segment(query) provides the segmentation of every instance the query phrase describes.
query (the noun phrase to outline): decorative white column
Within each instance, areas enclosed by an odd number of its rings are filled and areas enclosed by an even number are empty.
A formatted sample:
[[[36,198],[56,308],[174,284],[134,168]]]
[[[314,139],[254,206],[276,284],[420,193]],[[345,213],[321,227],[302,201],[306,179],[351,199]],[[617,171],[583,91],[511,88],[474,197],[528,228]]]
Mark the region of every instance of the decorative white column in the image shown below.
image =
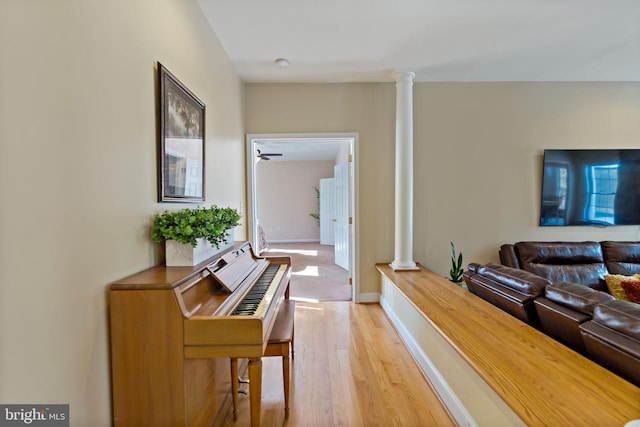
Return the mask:
[[[389,265],[395,270],[418,270],[417,266],[413,259],[412,249],[413,245],[413,107],[413,99],[412,95],[414,72],[396,72],[395,76],[396,82],[396,148],[395,171],[395,260]]]

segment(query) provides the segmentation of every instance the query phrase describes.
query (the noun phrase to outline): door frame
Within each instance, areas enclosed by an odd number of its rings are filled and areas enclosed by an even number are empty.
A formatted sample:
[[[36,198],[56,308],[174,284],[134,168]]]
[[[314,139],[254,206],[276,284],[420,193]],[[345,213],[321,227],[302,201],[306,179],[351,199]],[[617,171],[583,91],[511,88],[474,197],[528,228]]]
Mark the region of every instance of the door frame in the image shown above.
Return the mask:
[[[246,170],[247,194],[246,227],[249,241],[256,249],[259,237],[257,219],[257,195],[255,154],[258,141],[265,141],[276,140],[285,142],[295,140],[304,143],[304,141],[330,141],[338,139],[343,140],[347,139],[349,144],[349,150],[351,157],[351,162],[349,186],[349,207],[351,220],[349,237],[349,272],[352,288],[352,302],[360,303],[359,280],[359,228],[357,222],[359,207],[358,152],[359,148],[358,139],[358,133],[312,133],[290,134],[246,134]]]

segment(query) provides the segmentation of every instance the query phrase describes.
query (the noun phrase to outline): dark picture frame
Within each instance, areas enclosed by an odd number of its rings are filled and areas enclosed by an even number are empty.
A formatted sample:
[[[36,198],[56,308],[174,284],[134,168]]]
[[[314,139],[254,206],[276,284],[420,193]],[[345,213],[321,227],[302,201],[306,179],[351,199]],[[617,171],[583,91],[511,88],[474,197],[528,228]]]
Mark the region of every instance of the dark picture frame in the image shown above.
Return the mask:
[[[164,66],[158,62],[158,95],[159,99],[158,136],[158,202],[181,202],[198,203],[204,201],[205,167],[205,105]]]

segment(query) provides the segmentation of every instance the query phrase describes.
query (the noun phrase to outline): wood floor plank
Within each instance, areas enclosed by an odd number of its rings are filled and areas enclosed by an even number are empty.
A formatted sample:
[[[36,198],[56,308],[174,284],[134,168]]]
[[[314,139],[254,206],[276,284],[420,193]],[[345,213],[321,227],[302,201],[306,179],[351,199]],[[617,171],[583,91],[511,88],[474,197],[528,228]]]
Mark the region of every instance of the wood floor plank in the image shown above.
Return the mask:
[[[263,358],[263,381],[262,414],[263,426],[303,426],[307,427],[346,426],[455,426],[454,422],[421,372],[379,304],[354,304],[350,302],[331,302],[309,303],[296,302],[296,317],[295,357],[292,363],[292,370],[289,420],[284,420],[281,361],[278,357]],[[239,419],[235,423],[230,412],[225,419],[223,426],[245,426],[249,424],[249,396],[239,395]]]

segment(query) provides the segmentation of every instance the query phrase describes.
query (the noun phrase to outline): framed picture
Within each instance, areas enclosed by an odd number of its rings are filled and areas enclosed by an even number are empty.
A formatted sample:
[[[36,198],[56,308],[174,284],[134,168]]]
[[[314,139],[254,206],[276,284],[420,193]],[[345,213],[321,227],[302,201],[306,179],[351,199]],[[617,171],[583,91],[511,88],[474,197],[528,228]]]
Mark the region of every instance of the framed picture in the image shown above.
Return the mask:
[[[205,153],[205,105],[171,73],[162,64],[158,63],[159,104],[158,161],[158,202],[191,202],[195,203],[204,201]]]

